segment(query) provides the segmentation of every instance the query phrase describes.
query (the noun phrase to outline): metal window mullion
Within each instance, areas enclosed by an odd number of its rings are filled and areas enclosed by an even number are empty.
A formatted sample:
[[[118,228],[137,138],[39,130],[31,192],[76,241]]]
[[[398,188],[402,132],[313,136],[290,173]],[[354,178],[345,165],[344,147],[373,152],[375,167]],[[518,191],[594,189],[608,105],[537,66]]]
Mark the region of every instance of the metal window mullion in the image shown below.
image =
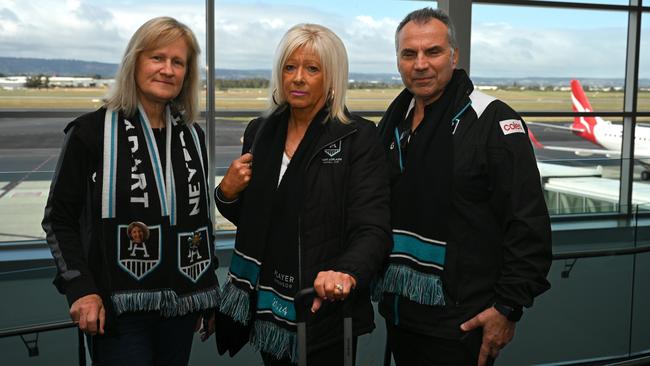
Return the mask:
[[[206,73],[206,111],[205,115],[206,123],[206,136],[208,159],[208,189],[211,197],[215,187],[215,179],[216,173],[215,169],[216,151],[215,99],[215,89],[214,85],[215,75],[215,17],[214,0],[206,0]],[[209,209],[212,210],[212,216],[215,220],[212,224],[216,228],[216,209],[216,205],[210,205]]]
[[[450,17],[456,29],[456,38],[459,49],[459,55],[457,68],[465,70],[469,76],[470,74],[470,63],[471,41],[471,24],[472,0],[437,0],[437,7],[447,13]]]
[[[624,95],[624,112],[630,113],[623,118],[623,136],[621,158],[619,208],[620,212],[629,215],[632,213],[632,196],[634,165],[634,128],[636,120],[639,58],[641,26],[641,0],[630,0],[630,6],[636,6],[635,10],[630,11],[628,15],[629,19],[628,24],[626,61]]]

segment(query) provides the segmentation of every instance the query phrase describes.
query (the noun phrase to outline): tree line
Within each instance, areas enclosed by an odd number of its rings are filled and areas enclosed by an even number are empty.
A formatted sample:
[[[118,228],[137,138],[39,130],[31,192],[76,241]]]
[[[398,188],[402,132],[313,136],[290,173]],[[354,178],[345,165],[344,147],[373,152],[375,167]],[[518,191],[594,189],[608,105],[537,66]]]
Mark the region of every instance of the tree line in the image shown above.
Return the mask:
[[[216,88],[219,90],[224,90],[242,88],[268,88],[270,83],[268,79],[260,78],[248,78],[244,79],[215,79]],[[400,87],[402,84],[381,82],[363,82],[355,81],[348,84],[349,89],[382,89]]]

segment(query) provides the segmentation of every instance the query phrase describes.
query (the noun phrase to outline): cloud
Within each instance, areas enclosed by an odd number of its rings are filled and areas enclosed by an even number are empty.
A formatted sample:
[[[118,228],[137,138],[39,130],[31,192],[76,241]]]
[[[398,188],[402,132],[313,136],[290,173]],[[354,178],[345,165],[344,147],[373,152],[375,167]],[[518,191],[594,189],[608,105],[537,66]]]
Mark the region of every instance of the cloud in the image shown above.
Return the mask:
[[[317,10],[307,6],[290,6],[262,4],[251,6],[224,4],[217,9],[216,34],[216,62],[218,68],[252,68],[271,69],[276,47],[284,33],[293,25],[305,22],[321,24],[333,30],[344,41],[350,60],[351,72],[395,72],[395,60],[393,46],[393,32],[397,24],[398,19],[377,19],[367,16],[346,16]]]
[[[146,5],[131,5],[127,8],[120,6],[98,6],[89,1],[77,1],[53,2],[45,0],[7,2],[1,14],[9,12],[15,15],[10,19],[2,19],[3,30],[0,36],[0,56],[73,59],[116,63],[120,60],[127,42],[138,27],[149,19],[157,16],[170,15],[190,25],[197,34],[197,38],[203,43],[205,38],[205,21],[203,4],[192,5],[170,5],[158,7],[154,4]]]
[[[5,8],[1,8],[3,9],[0,9],[0,21],[18,22],[19,20],[16,14],[9,9]]]
[[[0,0],[0,56],[78,59],[118,63],[131,34],[145,21],[156,16],[172,16],[189,25],[195,32],[203,50],[205,50],[205,10],[203,1],[142,3],[129,1],[111,2],[80,0],[57,1],[39,0],[22,1]],[[220,2],[215,11],[215,51],[217,68],[258,69],[270,69],[277,44],[288,28],[302,22],[318,23],[329,27],[341,37],[349,54],[351,72],[397,72],[394,45],[394,31],[401,16],[371,16],[360,10],[348,14],[344,9],[321,10],[309,5],[293,5],[259,2],[252,4],[236,4],[229,2]],[[524,77],[531,76],[567,76],[622,77],[625,67],[626,29],[589,25],[582,27],[570,24],[565,27],[515,26],[505,23],[478,23],[473,26],[471,57],[472,75],[484,76]],[[645,27],[642,40],[640,73],[642,77],[650,77],[650,30]]]
[[[0,37],[0,55],[16,57],[66,58],[108,62],[119,62],[126,44],[137,27],[152,17],[166,15],[172,16],[187,24],[195,31],[203,49],[205,50],[205,10],[202,2],[179,5],[171,4],[134,4],[127,6],[94,6],[88,1],[67,1],[54,7],[48,0],[35,0],[28,2],[10,2],[0,14],[3,18],[3,31]],[[343,40],[349,53],[351,72],[395,72],[395,62],[392,36],[399,19],[376,19],[369,16],[343,16],[337,13],[318,10],[308,6],[301,6],[258,3],[253,6],[246,4],[221,3],[215,13],[216,62],[218,68],[271,68],[275,48],[286,30],[295,24],[306,22],[322,24],[334,30]]]
[[[474,27],[472,37],[471,71],[473,75],[500,77],[558,76],[567,77],[611,77],[622,78],[625,72],[626,32],[624,28],[545,28],[516,28],[504,23],[484,23]]]

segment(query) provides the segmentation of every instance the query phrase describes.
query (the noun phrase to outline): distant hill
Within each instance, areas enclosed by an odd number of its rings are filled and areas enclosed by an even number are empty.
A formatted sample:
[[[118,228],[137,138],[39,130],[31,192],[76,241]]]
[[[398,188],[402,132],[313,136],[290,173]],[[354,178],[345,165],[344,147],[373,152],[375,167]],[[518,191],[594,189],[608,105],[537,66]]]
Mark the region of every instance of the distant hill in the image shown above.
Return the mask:
[[[86,76],[91,77],[99,74],[103,78],[111,78],[117,70],[118,65],[116,64],[77,60],[55,59],[23,58],[0,57],[0,73],[7,75],[36,75],[40,74],[62,76]]]
[[[112,78],[118,68],[118,64],[76,60],[27,58],[0,57],[0,73],[7,75],[35,75],[40,74],[62,76],[91,76],[99,75],[103,78]],[[537,77],[515,78],[489,77],[480,77],[474,76],[473,81],[478,85],[490,85],[502,87],[555,87],[568,86],[572,77]],[[250,69],[246,70],[230,69],[216,69],[216,78],[221,79],[236,80],[257,78],[270,79],[271,75],[271,69]],[[401,85],[401,79],[398,73],[353,73],[349,74],[349,79],[362,83],[380,83]],[[578,77],[583,85],[600,88],[607,87],[623,87],[623,79],[611,78],[584,78]],[[639,79],[640,88],[650,88],[650,79]]]

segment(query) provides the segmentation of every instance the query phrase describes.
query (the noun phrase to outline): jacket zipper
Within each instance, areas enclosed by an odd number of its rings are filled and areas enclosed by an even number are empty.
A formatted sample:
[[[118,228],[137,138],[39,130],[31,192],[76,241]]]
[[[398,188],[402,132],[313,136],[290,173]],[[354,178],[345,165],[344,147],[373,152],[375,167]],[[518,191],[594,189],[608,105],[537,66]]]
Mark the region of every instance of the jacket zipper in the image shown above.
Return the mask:
[[[452,129],[452,135],[454,135],[458,127],[461,118],[471,105],[472,104],[471,100],[466,103],[452,119],[451,123]],[[459,295],[460,282],[457,276],[456,277],[456,282],[454,285],[454,299],[453,299],[455,308],[460,306]],[[457,254],[455,266],[456,275],[458,274],[459,270],[459,259]]]
[[[298,218],[298,239],[297,237],[298,244],[297,242],[298,248],[298,289],[301,290],[303,289],[302,278],[302,258],[301,237],[301,216],[299,213]]]
[[[298,283],[299,289],[303,289],[302,276],[302,254],[301,231],[302,233],[301,224],[301,213],[298,216],[298,277]],[[348,133],[329,142],[324,145],[318,149],[316,151],[309,159],[307,164],[305,168],[305,172],[307,170],[312,161],[318,153],[320,151],[328,146],[349,136],[357,132],[359,130],[355,129]]]

